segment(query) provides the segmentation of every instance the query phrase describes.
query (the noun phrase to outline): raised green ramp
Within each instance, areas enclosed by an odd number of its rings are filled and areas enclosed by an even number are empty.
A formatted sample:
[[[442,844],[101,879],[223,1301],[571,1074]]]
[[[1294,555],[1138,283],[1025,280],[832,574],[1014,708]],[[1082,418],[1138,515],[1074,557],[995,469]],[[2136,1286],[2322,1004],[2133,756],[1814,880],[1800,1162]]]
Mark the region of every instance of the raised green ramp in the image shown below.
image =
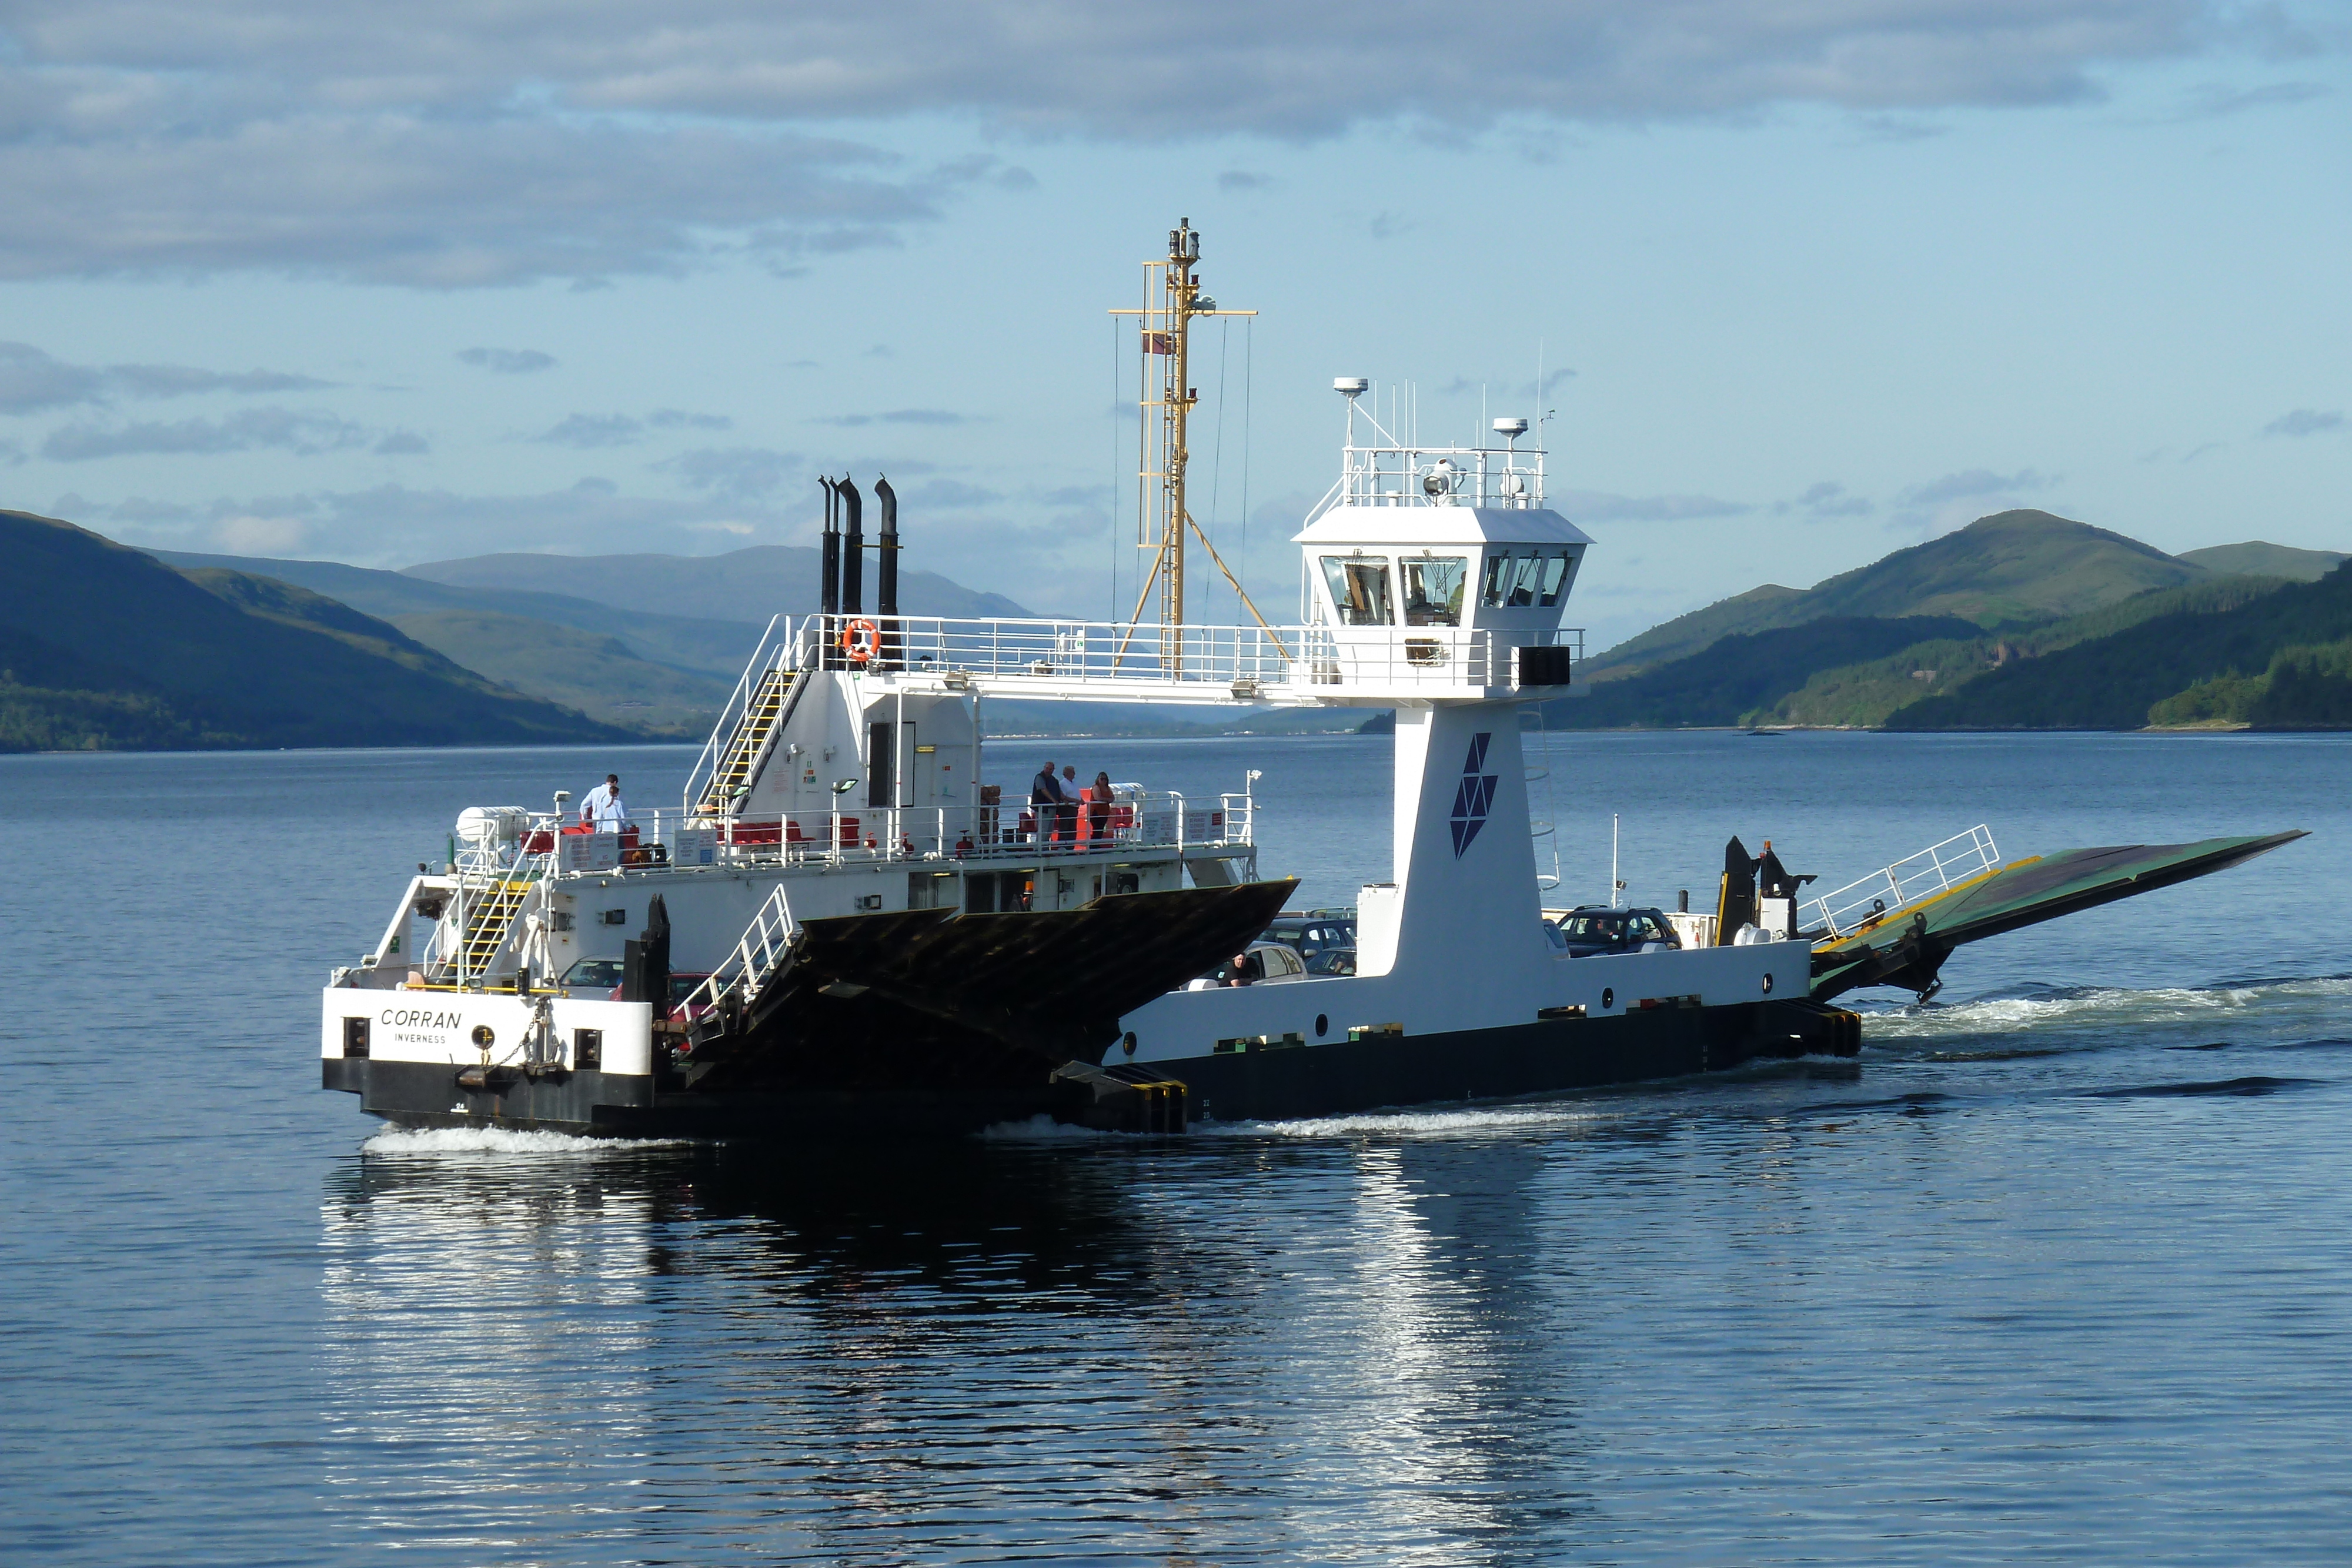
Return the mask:
[[[1911,989],[1925,998],[1937,988],[1939,966],[1959,946],[2223,870],[2306,835],[2298,830],[2267,834],[2210,839],[2185,844],[2111,846],[2068,851],[2011,862],[1915,904],[1895,909],[1858,928],[1816,941],[1812,956],[1812,997],[1821,1001],[1865,986],[1885,985]]]

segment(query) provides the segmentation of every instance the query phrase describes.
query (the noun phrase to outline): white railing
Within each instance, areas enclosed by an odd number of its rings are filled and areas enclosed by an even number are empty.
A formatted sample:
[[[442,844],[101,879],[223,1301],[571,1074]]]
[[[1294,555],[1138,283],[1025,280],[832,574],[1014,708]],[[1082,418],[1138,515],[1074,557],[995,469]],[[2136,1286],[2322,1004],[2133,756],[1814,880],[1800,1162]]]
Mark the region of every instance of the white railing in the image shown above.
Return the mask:
[[[719,716],[704,748],[690,769],[682,798],[688,810],[699,797],[698,792],[720,763],[747,707],[766,673],[773,667],[798,667],[788,663],[790,653],[791,622],[780,614],[771,618],[737,685]],[[783,639],[777,636],[780,622],[786,629]]]
[[[1337,506],[1456,506],[1504,509],[1533,508],[1543,505],[1545,454],[1542,450],[1395,444],[1350,445],[1344,448],[1341,476],[1306,517],[1307,525]]]
[[[1516,651],[1522,646],[1567,646],[1582,660],[1584,631],[1430,626],[1340,627],[1177,626],[1045,620],[957,620],[902,616],[881,619],[835,616],[789,622],[780,646],[794,667],[862,668],[937,675],[950,685],[984,678],[1000,695],[1025,684],[1107,684],[1106,699],[1115,701],[1121,687],[1146,697],[1174,684],[1207,700],[1296,700],[1339,695],[1328,688],[1422,689],[1508,686],[1516,681]],[[842,630],[860,619],[875,620],[882,652],[856,665],[840,645]],[[726,737],[715,732],[705,756],[721,754]]]
[[[1254,844],[1254,800],[1248,791],[1220,795],[1213,804],[1192,800],[1181,793],[1121,792],[1110,801],[1034,807],[1023,802],[975,807],[889,807],[697,818],[674,829],[661,843],[660,864],[694,864],[707,843],[716,865],[955,860],[1249,848]]]
[[[1806,904],[1814,920],[1833,939],[1904,915],[1910,908],[1999,866],[2000,861],[1989,827],[1980,824]]]
[[[680,1004],[689,1023],[698,1016],[696,1009],[714,1009],[728,992],[740,987],[744,1001],[755,998],[787,954],[799,927],[790,909],[786,884],[779,883],[761,906],[734,947],[721,963]]]

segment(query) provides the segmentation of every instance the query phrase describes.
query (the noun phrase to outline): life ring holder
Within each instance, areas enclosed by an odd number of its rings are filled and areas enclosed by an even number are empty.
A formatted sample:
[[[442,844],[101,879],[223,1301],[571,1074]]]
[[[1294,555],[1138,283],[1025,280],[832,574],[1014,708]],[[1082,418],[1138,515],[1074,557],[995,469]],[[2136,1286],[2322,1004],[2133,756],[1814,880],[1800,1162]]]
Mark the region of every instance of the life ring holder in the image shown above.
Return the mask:
[[[844,627],[839,639],[840,645],[846,656],[854,663],[862,665],[871,661],[880,650],[879,627],[871,618],[858,617],[848,622]]]

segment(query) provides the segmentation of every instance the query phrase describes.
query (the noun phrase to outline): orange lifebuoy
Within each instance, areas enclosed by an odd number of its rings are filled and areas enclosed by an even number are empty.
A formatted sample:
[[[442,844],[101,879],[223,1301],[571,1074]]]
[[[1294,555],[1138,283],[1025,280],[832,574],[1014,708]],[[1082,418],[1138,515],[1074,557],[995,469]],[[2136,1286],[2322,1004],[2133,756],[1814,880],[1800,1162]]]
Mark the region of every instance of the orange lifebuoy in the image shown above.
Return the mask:
[[[851,661],[861,664],[870,661],[879,650],[879,628],[873,620],[861,617],[848,622],[843,630],[840,638],[840,645]]]

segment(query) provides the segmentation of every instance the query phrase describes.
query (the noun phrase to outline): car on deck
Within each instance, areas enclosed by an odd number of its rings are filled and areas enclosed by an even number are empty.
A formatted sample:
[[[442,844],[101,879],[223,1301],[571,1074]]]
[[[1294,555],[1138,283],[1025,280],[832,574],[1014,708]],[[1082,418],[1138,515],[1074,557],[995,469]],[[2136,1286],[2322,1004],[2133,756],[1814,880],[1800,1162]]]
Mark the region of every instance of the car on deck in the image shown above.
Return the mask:
[[[1682,944],[1662,909],[1654,908],[1621,908],[1607,906],[1583,906],[1567,912],[1552,923],[1570,957],[1680,949]]]

